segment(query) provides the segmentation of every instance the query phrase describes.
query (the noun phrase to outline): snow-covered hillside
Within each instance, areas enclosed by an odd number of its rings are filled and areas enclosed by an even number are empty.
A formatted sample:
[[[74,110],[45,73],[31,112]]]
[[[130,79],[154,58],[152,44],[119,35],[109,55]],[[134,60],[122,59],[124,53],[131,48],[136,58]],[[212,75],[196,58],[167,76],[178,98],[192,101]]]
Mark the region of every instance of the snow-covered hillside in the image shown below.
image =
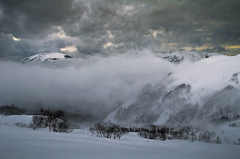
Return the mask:
[[[88,129],[76,129],[71,133],[58,133],[50,132],[46,129],[38,129],[34,130],[29,128],[22,128],[12,124],[14,123],[21,122],[29,123],[31,116],[27,116],[0,116],[0,150],[1,158],[6,159],[14,158],[35,159],[41,159],[45,158],[52,159],[97,159],[104,159],[108,158],[121,159],[147,159],[163,158],[192,159],[212,158],[223,159],[238,159],[240,155],[239,147],[238,145],[228,144],[223,140],[223,144],[211,144],[199,141],[189,142],[185,140],[169,140],[165,141],[144,139],[140,137],[135,133],[130,133],[125,135],[119,140],[95,137],[91,134]],[[217,130],[223,136],[237,137],[239,133],[239,128],[231,128],[223,126]]]
[[[105,123],[109,121],[119,123],[138,124],[167,124],[171,125],[196,123],[201,124],[211,122],[221,122],[225,120],[235,120],[239,119],[240,113],[240,85],[239,81],[240,75],[240,55],[231,57],[222,55],[214,56],[209,58],[205,58],[190,64],[186,62],[176,65],[174,69],[154,86],[150,85],[146,85],[138,97],[133,102],[129,102],[120,107],[104,119]]]
[[[29,62],[34,61],[45,62],[47,61],[51,62],[55,62],[56,60],[60,60],[69,58],[73,58],[70,56],[65,54],[59,53],[38,53],[40,54],[33,55],[29,57],[25,58],[20,61],[25,62]]]

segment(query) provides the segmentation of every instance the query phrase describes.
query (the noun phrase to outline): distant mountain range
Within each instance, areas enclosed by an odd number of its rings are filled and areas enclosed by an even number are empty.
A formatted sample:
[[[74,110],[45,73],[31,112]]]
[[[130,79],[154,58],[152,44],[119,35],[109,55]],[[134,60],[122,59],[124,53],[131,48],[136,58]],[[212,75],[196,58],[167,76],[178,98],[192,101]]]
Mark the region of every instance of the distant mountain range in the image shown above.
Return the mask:
[[[220,54],[212,53],[205,53],[197,51],[184,51],[180,52],[169,52],[155,53],[155,56],[177,64],[187,60],[193,62],[198,61],[205,58],[209,58],[209,57],[218,55]],[[55,62],[55,61],[67,59],[72,57],[68,55],[60,53],[39,53],[25,58],[20,61],[24,63],[27,62],[47,62],[47,61],[51,62]]]

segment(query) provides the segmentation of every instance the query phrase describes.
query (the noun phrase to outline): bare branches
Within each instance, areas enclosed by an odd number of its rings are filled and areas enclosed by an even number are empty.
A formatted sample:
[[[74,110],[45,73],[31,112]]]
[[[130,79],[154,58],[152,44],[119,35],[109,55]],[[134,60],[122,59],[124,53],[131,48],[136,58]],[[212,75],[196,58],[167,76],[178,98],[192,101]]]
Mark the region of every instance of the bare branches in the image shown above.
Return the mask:
[[[36,128],[47,127],[49,128],[49,131],[60,132],[64,132],[68,133],[72,132],[72,128],[70,128],[70,126],[65,120],[61,119],[64,115],[64,112],[62,111],[53,111],[49,109],[45,110],[44,109],[40,109],[40,114],[42,115],[33,115],[33,117],[34,131]]]
[[[120,141],[121,136],[129,131],[127,130],[129,129],[122,127],[119,126],[119,125],[112,123],[98,123],[94,125],[95,126],[89,128],[90,131],[98,137],[103,137],[110,138],[110,140],[113,136],[113,139],[117,139],[117,137]]]

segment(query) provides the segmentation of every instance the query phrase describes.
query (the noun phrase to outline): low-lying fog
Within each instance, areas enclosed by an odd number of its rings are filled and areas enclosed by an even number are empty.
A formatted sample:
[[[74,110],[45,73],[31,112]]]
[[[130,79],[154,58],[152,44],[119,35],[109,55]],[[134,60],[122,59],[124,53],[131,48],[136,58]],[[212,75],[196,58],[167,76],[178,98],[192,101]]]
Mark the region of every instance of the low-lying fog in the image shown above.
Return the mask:
[[[194,63],[186,60],[179,64],[175,64],[161,58],[157,57],[148,50],[145,50],[136,54],[128,53],[130,54],[115,55],[107,57],[94,56],[84,59],[68,59],[61,61],[34,64],[30,63],[21,63],[5,61],[0,61],[0,105],[10,105],[14,104],[18,107],[32,109],[37,109],[41,107],[56,109],[62,109],[81,114],[86,114],[88,113],[101,118],[106,116],[110,112],[123,103],[137,96],[145,85],[149,84],[154,86],[158,83],[171,72],[173,81],[169,87],[170,90],[173,85],[184,83],[192,85],[192,91],[196,94],[204,88],[200,96],[202,98],[216,91],[219,91],[228,85],[233,73],[240,72],[239,56],[235,57],[218,56],[200,60]],[[239,84],[233,83],[239,90]]]

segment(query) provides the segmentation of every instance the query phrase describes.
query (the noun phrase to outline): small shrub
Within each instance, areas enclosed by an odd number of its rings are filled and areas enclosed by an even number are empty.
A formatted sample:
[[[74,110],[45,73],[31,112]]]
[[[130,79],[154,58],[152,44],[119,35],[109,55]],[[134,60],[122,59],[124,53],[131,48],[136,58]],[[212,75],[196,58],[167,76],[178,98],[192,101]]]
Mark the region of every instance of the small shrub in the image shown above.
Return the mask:
[[[218,135],[215,141],[216,144],[221,144],[222,142],[220,137]]]

